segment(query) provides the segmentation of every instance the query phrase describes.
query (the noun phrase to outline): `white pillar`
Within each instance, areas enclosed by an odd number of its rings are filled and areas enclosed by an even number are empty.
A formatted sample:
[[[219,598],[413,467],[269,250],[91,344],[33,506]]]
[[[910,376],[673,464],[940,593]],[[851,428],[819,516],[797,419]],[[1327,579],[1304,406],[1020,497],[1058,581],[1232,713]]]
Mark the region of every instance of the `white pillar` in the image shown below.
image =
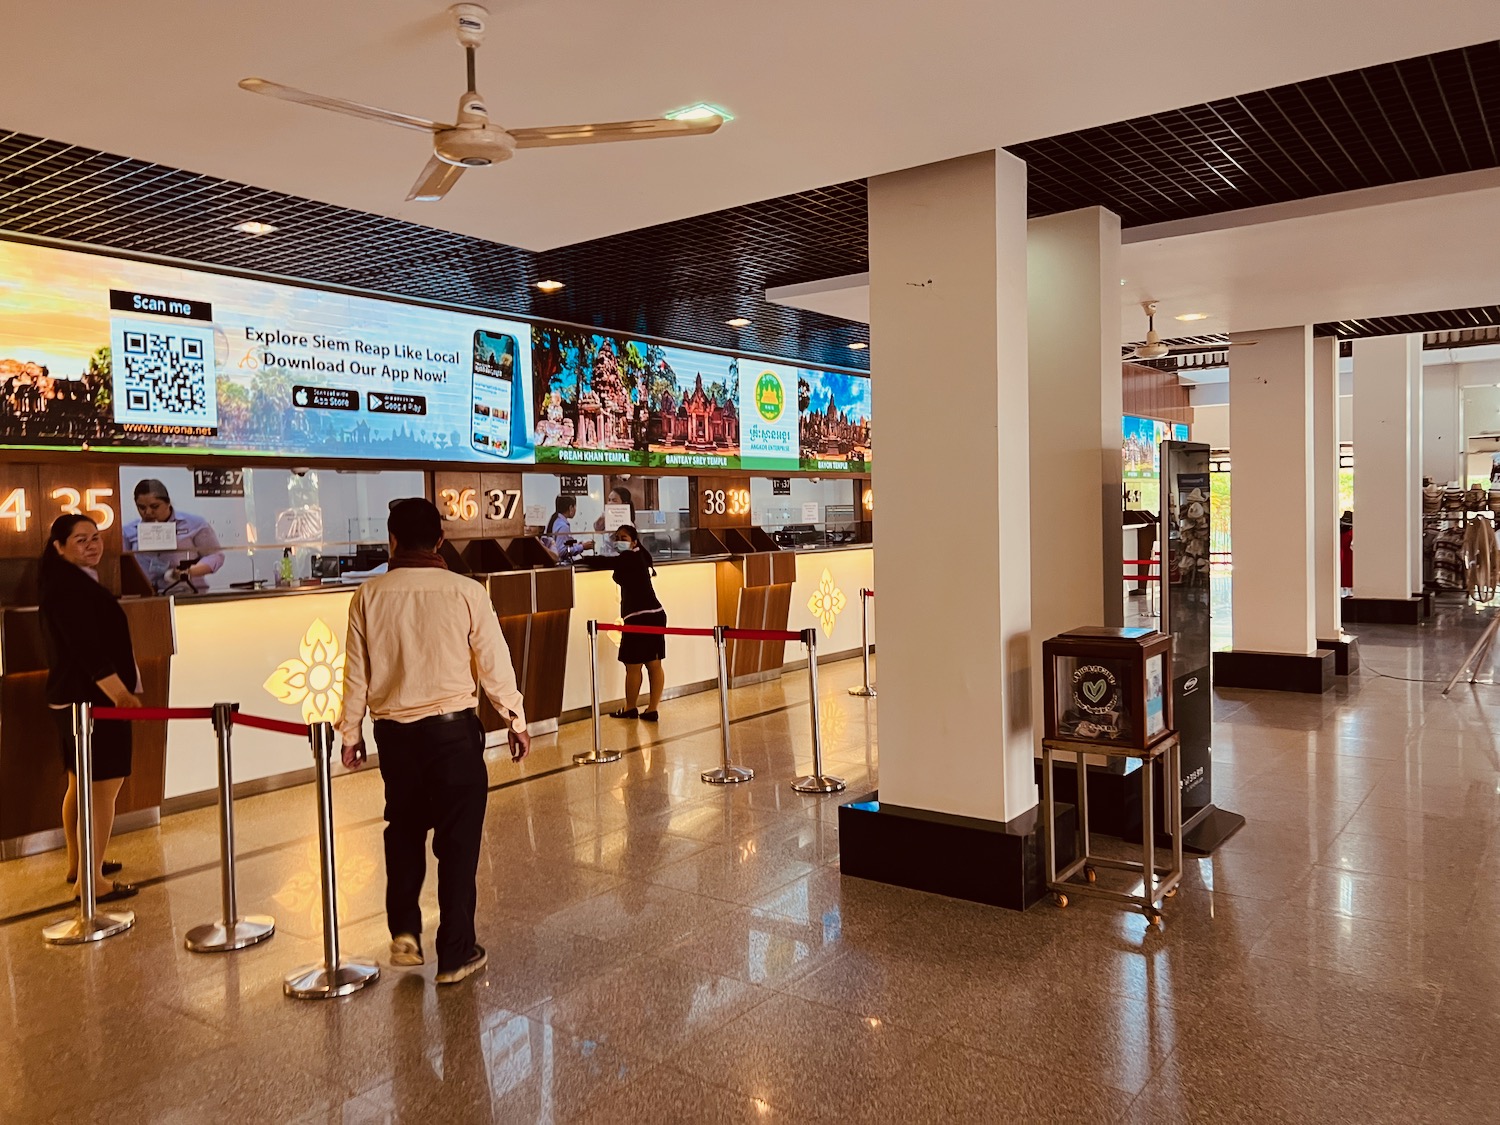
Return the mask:
[[[1232,457],[1231,526],[1233,549],[1233,650],[1302,655],[1314,653],[1313,418],[1312,328],[1304,326],[1231,334],[1231,344],[1254,341],[1254,345],[1230,348],[1230,424]]]
[[[1079,625],[1123,626],[1122,458],[1121,453],[1122,382],[1119,288],[1120,217],[1102,208],[1089,208],[1032,220],[1028,225],[1028,326],[1031,474],[1032,664],[1040,668],[1042,641]],[[1041,715],[1042,685],[1039,675],[1033,682],[1033,714]]]
[[[1424,456],[1424,386],[1421,362],[1422,336],[1417,335],[1406,338],[1415,342],[1415,355],[1409,378],[1410,407],[1408,423],[1409,443],[1409,549],[1411,558],[1412,594],[1420,593],[1424,587],[1422,557],[1422,483]]]
[[[1336,641],[1342,638],[1340,592],[1340,510],[1338,506],[1339,406],[1338,338],[1329,336],[1313,339],[1313,451],[1315,636],[1317,640]]]
[[[1030,553],[1025,164],[1006,153],[989,152],[871,178],[868,193],[872,351],[893,377],[875,392],[891,422],[875,474],[883,522],[892,528],[930,528],[932,533],[884,536],[876,561],[880,606],[881,803],[1000,821],[1012,820],[1035,806],[1030,647]]]
[[[1411,384],[1420,371],[1421,336],[1387,336],[1354,341],[1354,429],[1355,489],[1354,576],[1356,597],[1408,601],[1419,585],[1412,571],[1413,484],[1417,474],[1411,460]]]

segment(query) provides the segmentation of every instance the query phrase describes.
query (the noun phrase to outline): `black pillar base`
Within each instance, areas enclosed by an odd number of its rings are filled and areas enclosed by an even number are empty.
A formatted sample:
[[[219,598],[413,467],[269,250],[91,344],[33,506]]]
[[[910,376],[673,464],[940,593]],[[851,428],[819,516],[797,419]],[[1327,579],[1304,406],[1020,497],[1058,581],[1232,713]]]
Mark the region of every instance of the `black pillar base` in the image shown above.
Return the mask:
[[[1358,671],[1360,666],[1360,659],[1356,636],[1345,634],[1341,639],[1333,640],[1320,639],[1316,642],[1319,648],[1333,651],[1335,655],[1335,673],[1339,676],[1348,676]]]
[[[1320,694],[1332,689],[1335,675],[1335,653],[1321,648],[1311,654],[1305,655],[1233,650],[1218,651],[1213,654],[1213,681],[1217,688],[1246,688]]]
[[[1086,767],[1091,833],[1138,841],[1141,835],[1142,820],[1141,787],[1139,778],[1133,769],[1128,773],[1105,766],[1091,764]],[[1076,767],[1072,761],[1055,761],[1053,774],[1054,796],[1059,805],[1075,806],[1078,800]],[[1039,788],[1042,783],[1041,758],[1035,759],[1035,777]]]
[[[1045,842],[1038,808],[1010,822],[998,822],[881,803],[875,792],[839,807],[840,866],[842,874],[1022,911],[1045,896]],[[1056,829],[1059,868],[1073,859],[1077,814],[1072,806],[1057,806]]]
[[[1421,596],[1406,598],[1372,598],[1351,596],[1341,599],[1341,616],[1344,621],[1366,623],[1393,624],[1420,624],[1425,614],[1431,613],[1429,600]]]
[[[1184,829],[1183,847],[1185,852],[1196,855],[1210,855],[1226,840],[1246,824],[1246,818],[1242,815],[1210,804],[1198,813]]]

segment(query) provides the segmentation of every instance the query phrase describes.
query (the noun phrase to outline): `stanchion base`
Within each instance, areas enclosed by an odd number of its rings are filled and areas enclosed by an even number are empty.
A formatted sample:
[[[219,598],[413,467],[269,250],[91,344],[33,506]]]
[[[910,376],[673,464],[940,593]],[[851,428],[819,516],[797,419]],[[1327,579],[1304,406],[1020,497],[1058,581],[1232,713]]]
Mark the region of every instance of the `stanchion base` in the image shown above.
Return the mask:
[[[74,945],[95,942],[121,933],[131,928],[135,922],[135,915],[133,911],[126,910],[117,912],[101,912],[88,919],[72,918],[55,923],[44,928],[43,935],[47,943],[57,945]]]
[[[204,924],[191,929],[185,937],[185,947],[190,951],[203,953],[233,951],[257,944],[273,936],[275,931],[275,920],[268,916],[251,915],[242,917],[230,926],[219,923]]]
[[[620,751],[606,749],[598,751],[591,750],[573,755],[574,764],[593,765],[599,765],[612,763],[620,760],[622,756]]]
[[[301,999],[330,999],[355,993],[379,978],[380,968],[372,962],[344,959],[331,971],[322,963],[307,966],[296,971],[284,979],[283,990],[286,996]]]
[[[848,689],[848,694],[852,696],[866,698],[875,698],[877,693],[874,687],[866,688],[862,686]]]
[[[754,776],[754,771],[747,767],[740,767],[731,765],[717,768],[702,773],[701,778],[703,782],[711,784],[736,784],[752,780]]]
[[[796,791],[804,793],[824,794],[842,791],[847,787],[844,780],[839,778],[825,775],[810,775],[798,779],[791,783],[791,788]]]

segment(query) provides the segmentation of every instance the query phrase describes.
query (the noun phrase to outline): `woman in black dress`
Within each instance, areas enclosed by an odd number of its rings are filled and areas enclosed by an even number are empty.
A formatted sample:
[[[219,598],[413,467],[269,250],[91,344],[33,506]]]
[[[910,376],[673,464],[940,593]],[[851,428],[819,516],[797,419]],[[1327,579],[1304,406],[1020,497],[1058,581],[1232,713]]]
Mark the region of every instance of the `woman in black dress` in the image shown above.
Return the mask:
[[[79,859],[77,770],[72,705],[82,701],[98,706],[139,707],[139,675],[125,614],[112,594],[98,582],[96,569],[104,550],[99,527],[85,515],[63,515],[53,522],[39,568],[40,617],[48,669],[46,696],[56,727],[68,784],[62,810],[70,883],[77,880]],[[93,727],[92,760],[94,856],[103,858],[112,830],[118,793],[131,771],[131,724],[121,721],[96,721]],[[137,893],[130,884],[100,882],[99,901],[117,900]],[[119,870],[120,864],[101,860],[101,877]]]
[[[594,569],[610,569],[621,592],[621,616],[623,624],[665,627],[667,616],[654,590],[652,557],[641,544],[636,528],[625,524],[611,533],[617,554],[585,561],[584,566]],[[612,717],[656,722],[664,684],[665,637],[661,635],[626,633],[621,638],[619,659],[626,667],[624,708],[611,713]],[[649,681],[649,701],[645,711],[637,708],[644,669]]]

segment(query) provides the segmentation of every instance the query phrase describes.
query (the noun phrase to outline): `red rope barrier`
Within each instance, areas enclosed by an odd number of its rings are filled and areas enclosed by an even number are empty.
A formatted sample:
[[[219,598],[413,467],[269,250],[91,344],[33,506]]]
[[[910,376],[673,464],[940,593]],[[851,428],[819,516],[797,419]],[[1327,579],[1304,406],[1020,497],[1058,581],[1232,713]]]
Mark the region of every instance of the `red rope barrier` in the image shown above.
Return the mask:
[[[1124,574],[1122,580],[1127,581],[1137,581],[1141,582],[1150,581],[1161,581],[1161,576],[1153,574],[1144,575],[1136,574]]]
[[[861,589],[860,594],[865,597],[872,598],[876,595],[874,589]]]
[[[187,719],[212,719],[213,712],[211,708],[137,708],[95,707],[92,711],[93,718],[102,720],[153,721]]]
[[[756,641],[802,641],[802,635],[796,632],[740,629],[724,629],[725,639]]]
[[[1160,564],[1160,559],[1122,559],[1123,565],[1132,565],[1155,566]]]
[[[307,738],[308,734],[308,724],[301,724],[283,720],[258,716],[242,712],[234,712],[234,724]]]
[[[713,629],[643,626],[596,622],[597,631],[667,636],[668,635],[706,637],[713,637]]]

